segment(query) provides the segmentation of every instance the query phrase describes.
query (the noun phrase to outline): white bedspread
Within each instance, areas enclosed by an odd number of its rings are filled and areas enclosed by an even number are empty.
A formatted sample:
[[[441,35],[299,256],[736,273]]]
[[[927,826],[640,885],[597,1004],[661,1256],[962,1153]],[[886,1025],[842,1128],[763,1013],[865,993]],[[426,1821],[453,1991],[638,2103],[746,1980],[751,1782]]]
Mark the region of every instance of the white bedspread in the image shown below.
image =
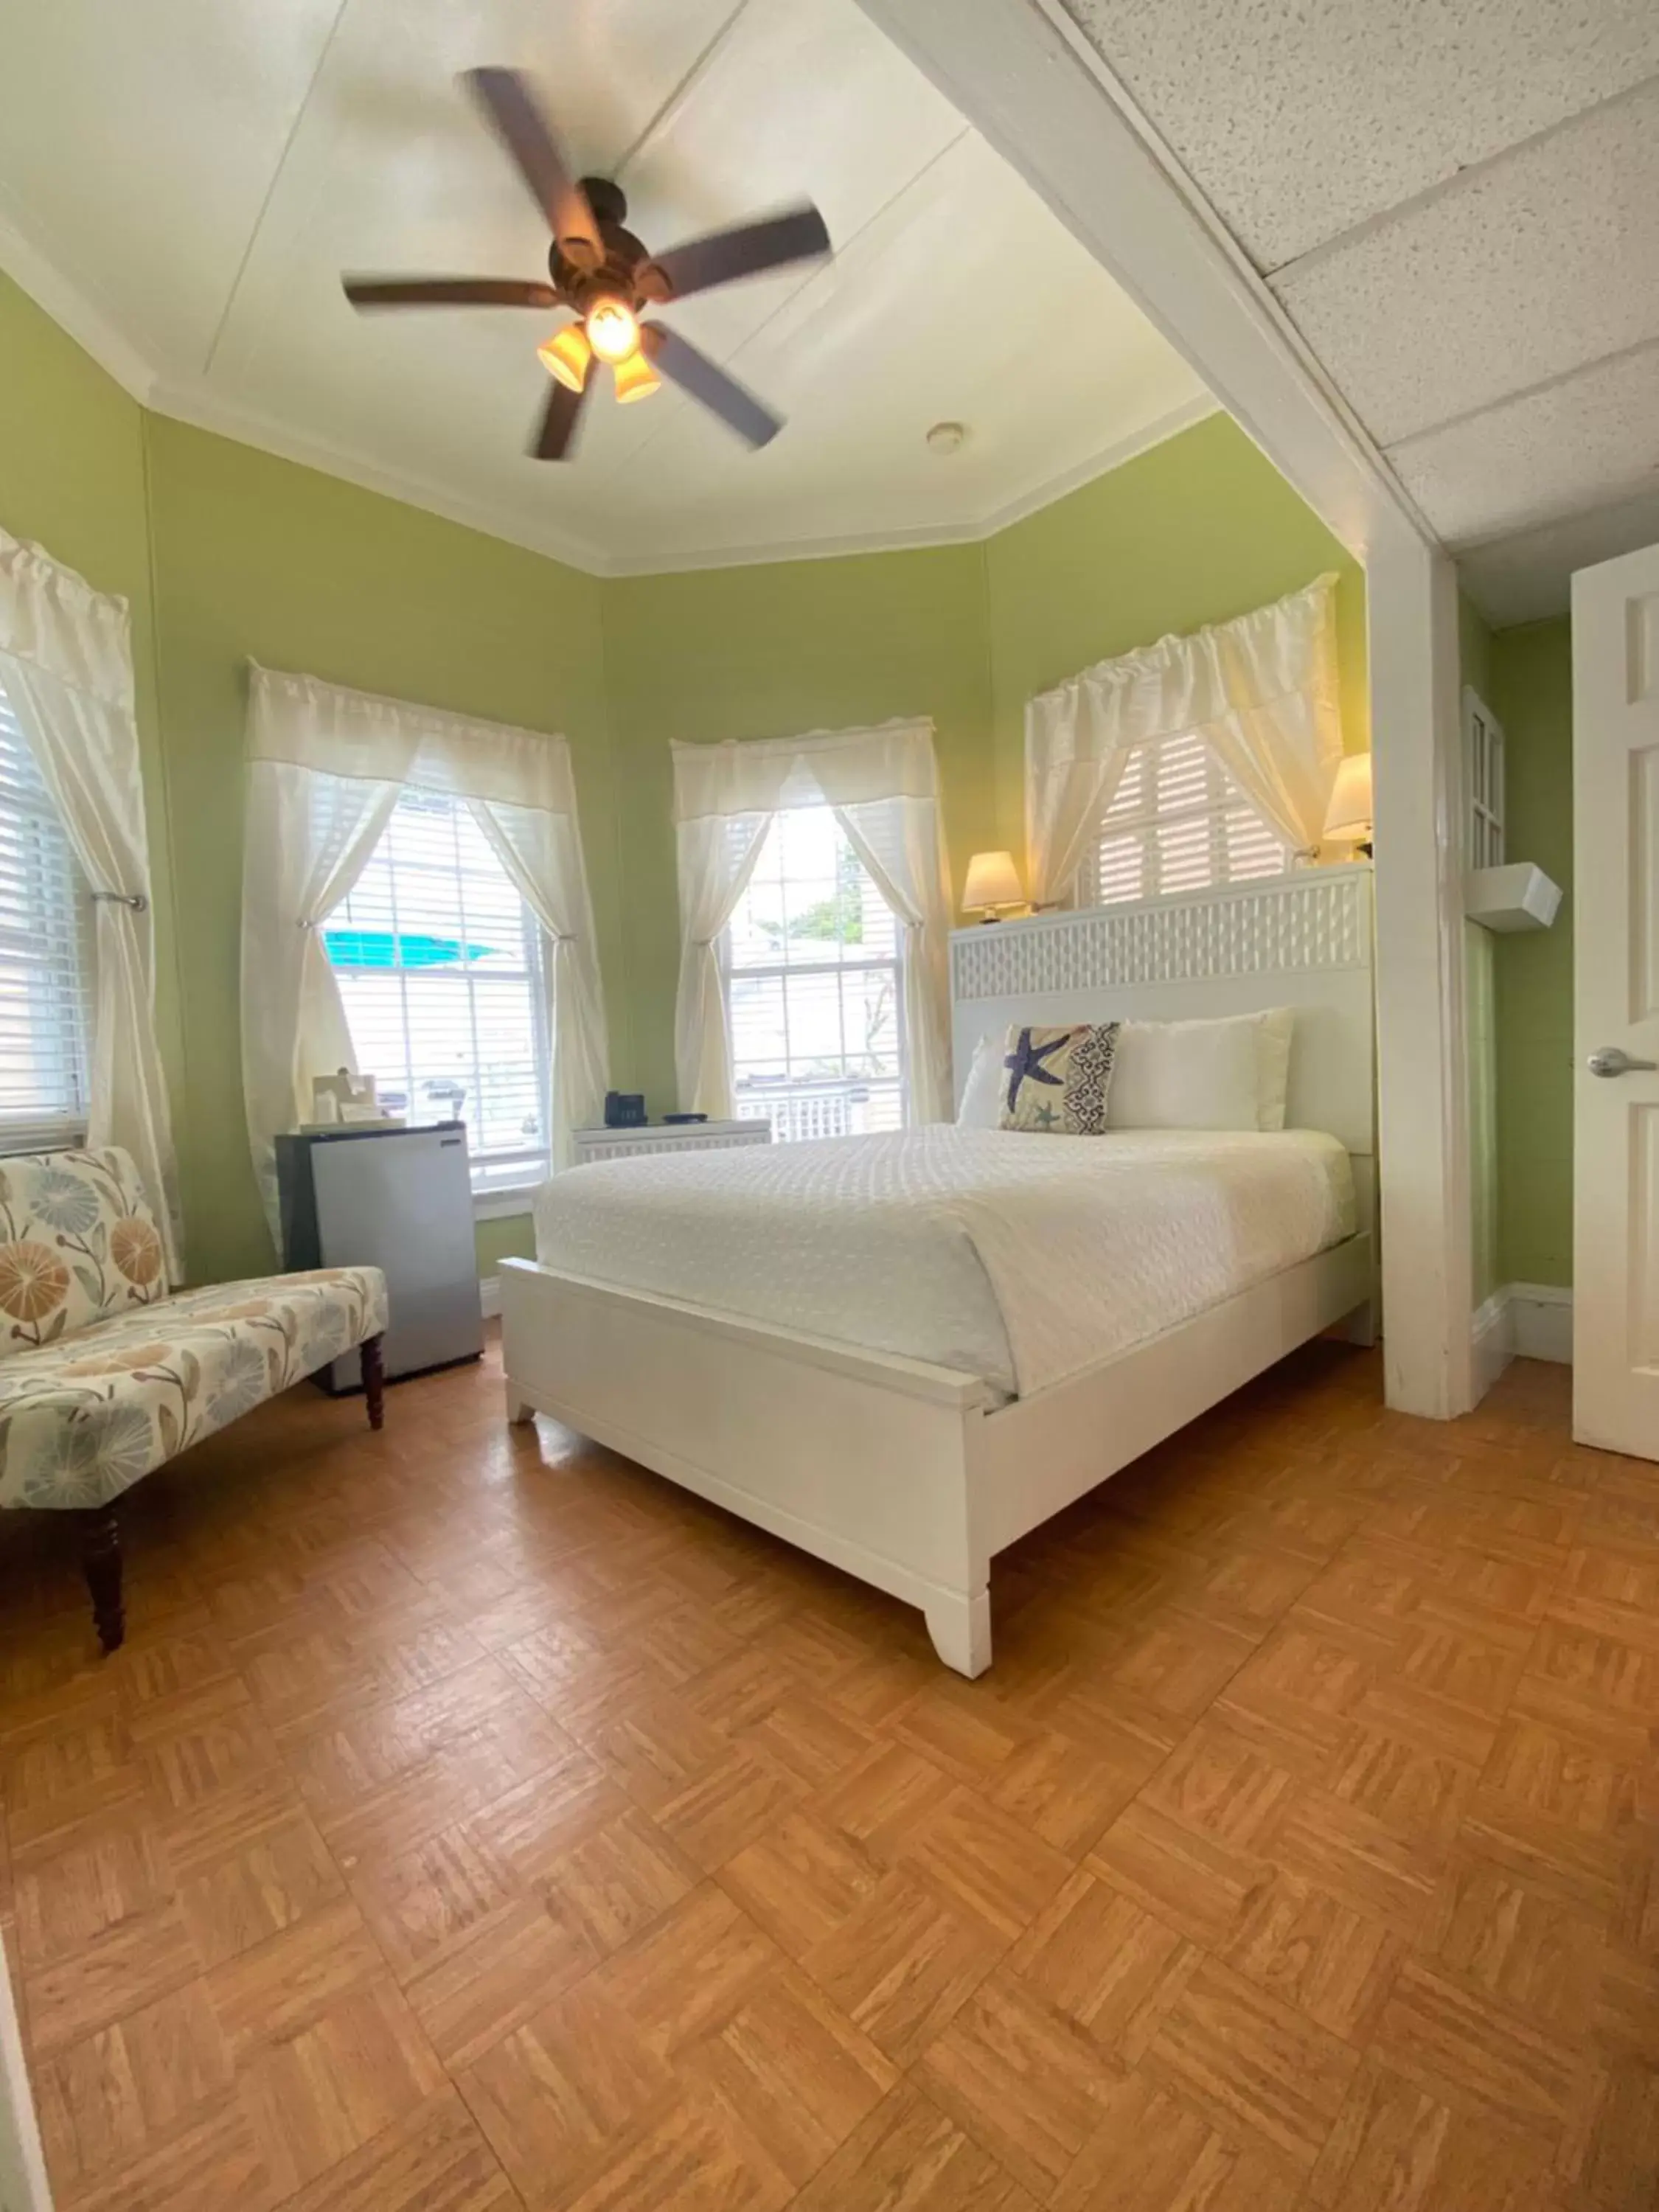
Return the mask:
[[[573,1169],[542,1188],[535,1204],[538,1255],[543,1264],[612,1285],[646,1290],[807,1334],[918,1358],[980,1375],[1001,1393],[1030,1394],[1183,1320],[1354,1232],[1354,1198],[1348,1155],[1335,1138],[1316,1133],[1129,1132],[1087,1139],[939,1126],[888,1134],[630,1159]]]

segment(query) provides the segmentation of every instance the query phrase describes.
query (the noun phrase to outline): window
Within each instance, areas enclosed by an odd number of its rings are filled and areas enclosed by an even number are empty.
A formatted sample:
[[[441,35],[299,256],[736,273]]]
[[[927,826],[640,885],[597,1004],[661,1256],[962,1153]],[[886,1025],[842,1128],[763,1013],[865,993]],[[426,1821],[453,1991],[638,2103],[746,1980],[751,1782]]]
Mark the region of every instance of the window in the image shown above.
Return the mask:
[[[1477,693],[1467,688],[1464,694],[1468,802],[1468,866],[1475,869],[1503,866],[1505,854],[1505,740],[1504,730]]]
[[[325,938],[361,1068],[377,1076],[381,1103],[417,1123],[458,1118],[466,1122],[475,1193],[521,1187],[544,1177],[549,1167],[549,1135],[544,1119],[548,1060],[542,934],[466,804],[446,794],[409,789],[400,799],[376,850],[349,896],[328,918]]]
[[[778,1141],[896,1129],[906,1120],[906,1099],[899,948],[895,920],[829,806],[786,809],[775,816],[723,942],[738,1114],[768,1118]],[[741,842],[742,824],[733,823],[732,835]]]
[[[0,691],[0,1151],[42,1149],[82,1141],[87,1121],[92,945],[90,893],[32,751],[3,694]]]
[[[1198,736],[1185,734],[1133,749],[1114,798],[1102,814],[1097,843],[1085,862],[1079,896],[1085,904],[1104,904],[1199,890],[1237,881],[1285,873],[1291,862],[1288,848],[1264,822]]]

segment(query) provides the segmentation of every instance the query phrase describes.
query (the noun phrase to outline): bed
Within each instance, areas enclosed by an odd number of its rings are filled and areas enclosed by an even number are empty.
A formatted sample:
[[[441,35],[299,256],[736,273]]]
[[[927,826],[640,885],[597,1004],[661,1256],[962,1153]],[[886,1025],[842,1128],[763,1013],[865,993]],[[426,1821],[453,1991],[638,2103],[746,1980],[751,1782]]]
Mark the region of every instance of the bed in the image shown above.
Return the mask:
[[[1366,1336],[1374,1301],[1374,1130],[1370,871],[1355,866],[1200,895],[959,932],[952,938],[952,1030],[959,1085],[979,1039],[1019,1022],[1211,1017],[1293,1006],[1297,1021],[1283,1133],[1147,1131],[1073,1139],[952,1127],[577,1169],[547,1187],[537,1201],[538,1261],[504,1263],[501,1316],[509,1419],[544,1413],[920,1608],[945,1664],[974,1676],[990,1664],[989,1566],[995,1554],[1313,1334],[1340,1322]]]

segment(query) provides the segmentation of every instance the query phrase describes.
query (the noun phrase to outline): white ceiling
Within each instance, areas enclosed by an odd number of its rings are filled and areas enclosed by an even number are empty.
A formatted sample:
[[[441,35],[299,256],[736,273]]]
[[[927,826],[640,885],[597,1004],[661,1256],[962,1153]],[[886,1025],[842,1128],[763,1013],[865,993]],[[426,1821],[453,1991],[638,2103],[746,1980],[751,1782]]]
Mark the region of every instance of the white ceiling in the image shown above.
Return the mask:
[[[1063,6],[1262,275],[1494,618],[1511,622],[1565,606],[1570,569],[1659,536],[1659,6],[1655,0],[1062,0]]]
[[[1070,234],[850,0],[0,0],[0,260],[154,406],[321,465],[605,573],[977,535],[1209,409],[1200,382]],[[655,246],[810,198],[824,211],[836,257],[670,307],[669,319],[789,418],[783,435],[755,453],[670,386],[642,405],[587,407],[573,464],[534,464],[523,451],[548,391],[533,349],[553,320],[511,310],[356,316],[340,296],[340,271],[542,276],[548,242],[539,216],[455,77],[479,63],[510,63],[532,73],[580,170],[618,175],[630,198],[629,225]],[[969,441],[949,460],[927,451],[923,434],[941,418],[966,422]]]

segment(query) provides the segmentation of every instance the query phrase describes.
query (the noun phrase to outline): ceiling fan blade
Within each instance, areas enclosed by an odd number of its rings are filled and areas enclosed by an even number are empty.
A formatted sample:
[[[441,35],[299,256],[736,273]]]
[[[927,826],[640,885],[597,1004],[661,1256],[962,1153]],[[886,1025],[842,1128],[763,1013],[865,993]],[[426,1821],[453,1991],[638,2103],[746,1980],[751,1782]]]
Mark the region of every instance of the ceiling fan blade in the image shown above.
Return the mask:
[[[529,449],[533,459],[555,462],[565,459],[574,434],[586,392],[577,392],[556,380],[536,438]]]
[[[585,270],[597,269],[605,258],[605,247],[591,207],[579,183],[572,177],[557,142],[526,79],[518,70],[490,66],[465,72],[465,80],[480,102],[545,217],[561,252],[575,265]]]
[[[547,283],[501,278],[362,278],[348,276],[341,279],[347,299],[359,309],[417,306],[454,306],[474,305],[551,309],[560,304],[557,292]]]
[[[754,447],[764,447],[783,428],[782,418],[775,415],[700,349],[662,324],[645,323],[641,327],[641,343],[656,368],[726,422]]]
[[[816,208],[809,205],[786,214],[711,234],[687,241],[653,258],[641,271],[641,289],[653,297],[678,298],[832,251],[828,228]],[[658,293],[647,281],[659,272],[668,288],[665,295]]]

